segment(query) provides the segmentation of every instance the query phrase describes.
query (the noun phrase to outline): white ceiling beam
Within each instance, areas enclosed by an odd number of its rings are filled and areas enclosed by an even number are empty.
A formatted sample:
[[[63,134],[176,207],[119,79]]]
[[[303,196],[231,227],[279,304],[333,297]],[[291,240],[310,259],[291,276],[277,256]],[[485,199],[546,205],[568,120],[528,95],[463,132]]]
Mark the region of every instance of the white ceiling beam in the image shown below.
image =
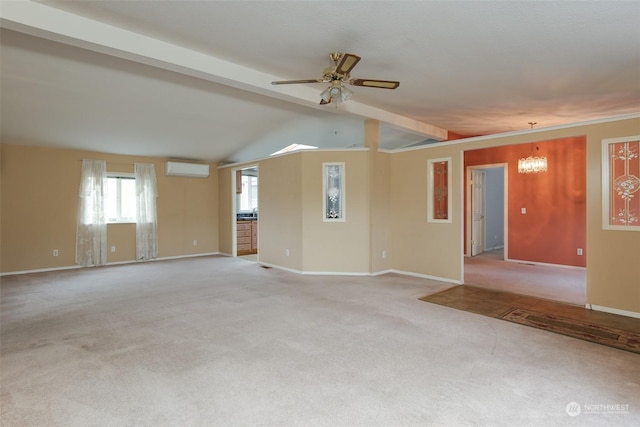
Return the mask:
[[[265,73],[189,49],[51,7],[43,4],[25,0],[3,2],[0,12],[0,23],[1,27],[97,52],[176,72],[255,93],[287,101],[314,108],[321,108],[318,104],[318,90],[304,85],[274,86],[270,82],[283,78]],[[364,118],[371,118],[411,132],[442,140],[447,138],[447,131],[432,125],[357,102],[350,101],[340,105],[339,112],[344,112]]]

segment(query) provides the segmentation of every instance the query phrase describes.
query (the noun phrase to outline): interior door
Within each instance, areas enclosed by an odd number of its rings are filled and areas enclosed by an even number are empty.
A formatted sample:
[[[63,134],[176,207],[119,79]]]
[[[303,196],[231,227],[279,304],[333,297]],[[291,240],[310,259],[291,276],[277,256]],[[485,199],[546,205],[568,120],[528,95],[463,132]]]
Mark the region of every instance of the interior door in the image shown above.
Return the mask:
[[[471,190],[472,198],[471,203],[472,207],[471,234],[471,256],[477,255],[483,252],[484,244],[485,218],[485,171],[477,169],[472,169],[472,177]]]

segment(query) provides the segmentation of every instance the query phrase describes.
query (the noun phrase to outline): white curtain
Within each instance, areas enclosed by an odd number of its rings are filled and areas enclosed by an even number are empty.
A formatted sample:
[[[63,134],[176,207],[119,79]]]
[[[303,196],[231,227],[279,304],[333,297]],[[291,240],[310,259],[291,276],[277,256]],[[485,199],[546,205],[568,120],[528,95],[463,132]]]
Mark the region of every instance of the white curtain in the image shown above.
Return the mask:
[[[107,228],[105,216],[104,202],[107,185],[106,160],[83,160],[79,198],[79,207],[76,242],[76,263],[86,267],[106,264],[107,258]]]
[[[135,163],[135,170],[136,200],[136,210],[137,214],[136,227],[136,259],[146,260],[156,258],[158,254],[157,231],[157,220],[156,205],[157,189],[155,169],[153,164],[149,164]]]

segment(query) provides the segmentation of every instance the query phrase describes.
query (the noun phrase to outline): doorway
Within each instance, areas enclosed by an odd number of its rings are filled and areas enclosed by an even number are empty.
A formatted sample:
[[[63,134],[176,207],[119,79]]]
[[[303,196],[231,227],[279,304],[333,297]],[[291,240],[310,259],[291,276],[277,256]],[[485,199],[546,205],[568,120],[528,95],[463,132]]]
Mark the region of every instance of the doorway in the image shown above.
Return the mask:
[[[507,163],[495,164],[468,166],[466,170],[467,181],[466,188],[466,208],[464,214],[466,225],[465,242],[466,240],[463,274],[463,283],[467,285],[548,299],[572,304],[583,305],[586,301],[586,269],[546,264],[509,261],[508,248],[508,169]]]
[[[506,246],[508,231],[506,190],[507,184],[506,164],[492,164],[467,167],[467,174],[470,178],[467,190],[467,221],[468,227],[467,244],[467,253],[472,257],[488,252],[502,252],[501,260],[507,259],[507,250]]]
[[[235,234],[234,249],[235,255],[253,261],[257,261],[258,253],[258,224],[259,220],[258,199],[258,166],[254,165],[236,170],[234,175],[235,179],[234,228]]]

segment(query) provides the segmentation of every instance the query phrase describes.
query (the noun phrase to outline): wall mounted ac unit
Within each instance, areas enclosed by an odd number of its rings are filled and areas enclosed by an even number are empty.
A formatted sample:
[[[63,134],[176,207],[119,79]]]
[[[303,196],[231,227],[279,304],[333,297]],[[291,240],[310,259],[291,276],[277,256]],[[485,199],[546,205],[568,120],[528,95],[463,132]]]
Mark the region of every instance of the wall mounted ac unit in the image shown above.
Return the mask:
[[[196,177],[200,177],[205,178],[209,176],[209,164],[202,164],[179,162],[167,161],[166,164],[165,172],[167,176],[177,176]]]

